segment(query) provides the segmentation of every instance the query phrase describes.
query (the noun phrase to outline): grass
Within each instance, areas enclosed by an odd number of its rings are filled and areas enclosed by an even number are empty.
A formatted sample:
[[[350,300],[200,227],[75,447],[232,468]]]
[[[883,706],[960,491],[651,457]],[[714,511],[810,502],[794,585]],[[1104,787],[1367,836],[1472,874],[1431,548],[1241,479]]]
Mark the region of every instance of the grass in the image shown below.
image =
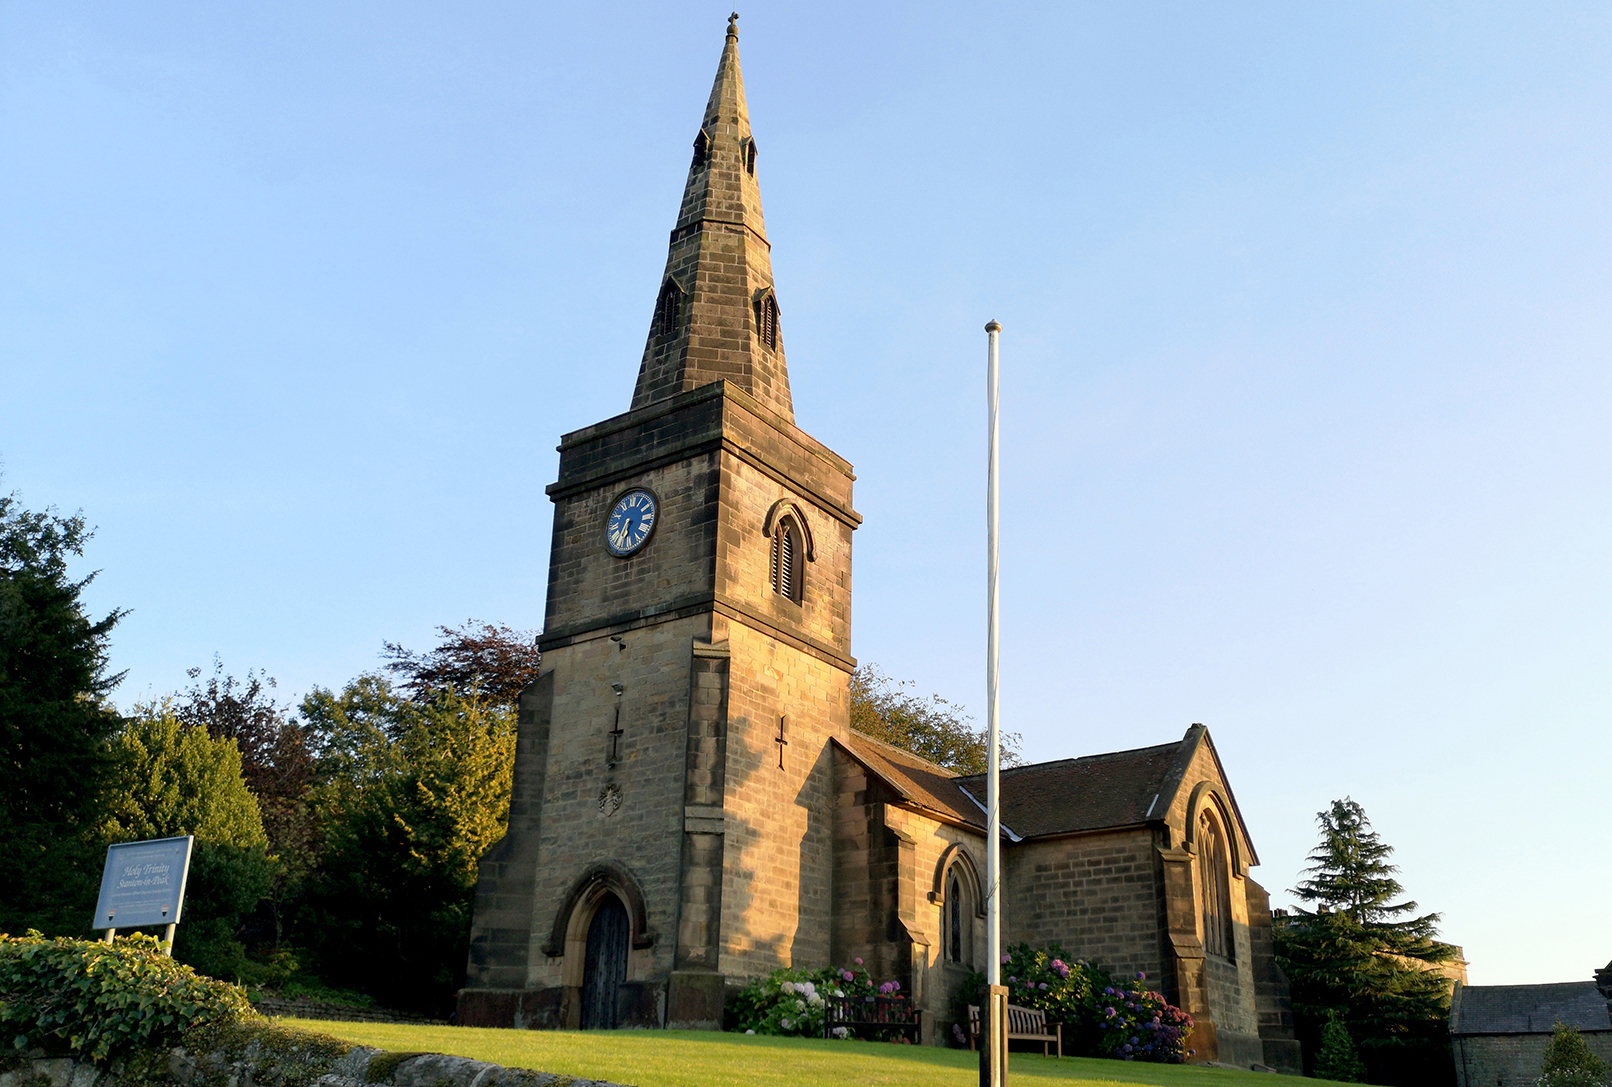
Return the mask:
[[[452,1054],[508,1066],[610,1081],[639,1087],[962,1087],[978,1085],[978,1057],[970,1052],[933,1047],[679,1031],[539,1031],[285,1019],[289,1024],[384,1050]],[[1037,1053],[1014,1053],[1009,1073],[1015,1083],[1075,1085],[1146,1085],[1158,1087],[1271,1087],[1277,1082],[1267,1074],[1186,1066],[1167,1066],[1082,1058],[1046,1058]]]

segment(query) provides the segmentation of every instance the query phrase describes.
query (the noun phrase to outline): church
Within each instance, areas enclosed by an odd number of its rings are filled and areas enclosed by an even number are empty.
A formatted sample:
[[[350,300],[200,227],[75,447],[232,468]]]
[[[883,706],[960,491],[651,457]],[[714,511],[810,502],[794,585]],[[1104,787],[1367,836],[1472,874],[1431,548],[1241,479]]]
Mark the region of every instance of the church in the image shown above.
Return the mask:
[[[984,785],[850,730],[852,536],[862,520],[852,504],[853,466],[796,425],[758,181],[758,152],[743,92],[735,15],[699,129],[629,411],[561,437],[558,480],[546,489],[555,511],[540,675],[521,696],[508,832],[481,862],[460,1024],[515,1027],[720,1029],[728,992],[783,965],[815,969],[862,959],[877,980],[897,980],[923,1012],[923,1041],[943,1045],[953,993],[984,962]],[[1194,1015],[1196,1059],[1298,1070],[1285,983],[1273,961],[1268,897],[1248,873],[1258,858],[1208,730],[1194,724],[1176,741],[1003,770],[1003,942],[1052,943],[1114,972],[1145,971],[1169,999]]]

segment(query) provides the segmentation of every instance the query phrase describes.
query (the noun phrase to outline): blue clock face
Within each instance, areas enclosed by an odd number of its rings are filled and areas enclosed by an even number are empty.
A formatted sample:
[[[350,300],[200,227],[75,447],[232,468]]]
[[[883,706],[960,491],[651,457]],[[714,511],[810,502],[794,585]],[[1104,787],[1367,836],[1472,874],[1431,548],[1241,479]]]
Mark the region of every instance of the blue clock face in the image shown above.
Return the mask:
[[[628,556],[642,547],[652,533],[658,513],[656,498],[646,490],[635,489],[621,496],[612,508],[606,526],[606,543],[609,551],[619,557]]]

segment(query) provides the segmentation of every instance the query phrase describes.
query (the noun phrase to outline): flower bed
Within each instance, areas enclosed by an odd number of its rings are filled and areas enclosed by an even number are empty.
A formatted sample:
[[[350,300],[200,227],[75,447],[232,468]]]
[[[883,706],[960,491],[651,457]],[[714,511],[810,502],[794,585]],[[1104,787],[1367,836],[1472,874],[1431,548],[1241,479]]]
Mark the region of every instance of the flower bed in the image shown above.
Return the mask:
[[[858,958],[853,968],[837,967],[814,971],[791,968],[782,968],[750,983],[729,1004],[725,1017],[726,1029],[758,1034],[823,1037],[829,999],[861,1001],[881,996],[885,1001],[902,999],[900,981],[888,981],[876,986]],[[853,1032],[839,1025],[828,1036],[847,1039]]]

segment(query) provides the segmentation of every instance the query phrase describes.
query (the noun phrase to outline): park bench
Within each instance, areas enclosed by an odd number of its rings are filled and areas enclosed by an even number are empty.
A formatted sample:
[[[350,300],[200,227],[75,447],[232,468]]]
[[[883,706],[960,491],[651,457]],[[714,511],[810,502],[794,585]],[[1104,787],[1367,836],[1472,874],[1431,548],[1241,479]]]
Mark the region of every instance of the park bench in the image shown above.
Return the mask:
[[[913,1044],[921,1043],[921,1011],[914,1006],[912,1001],[899,997],[867,996],[863,997],[828,997],[825,1001],[824,1038],[832,1037],[835,1028],[844,1027],[854,1032],[860,1030],[876,1030],[899,1033],[904,1036],[910,1033]]]
[[[1062,1058],[1061,1024],[1055,1024],[1049,1034],[1045,1011],[1009,1004],[1007,1008],[1008,1018],[1007,1041],[1017,1041],[1042,1042],[1044,1055],[1048,1054],[1050,1045],[1056,1044],[1058,1057]],[[980,1032],[981,1008],[976,1005],[968,1005],[970,1045],[971,1050],[976,1049]]]

